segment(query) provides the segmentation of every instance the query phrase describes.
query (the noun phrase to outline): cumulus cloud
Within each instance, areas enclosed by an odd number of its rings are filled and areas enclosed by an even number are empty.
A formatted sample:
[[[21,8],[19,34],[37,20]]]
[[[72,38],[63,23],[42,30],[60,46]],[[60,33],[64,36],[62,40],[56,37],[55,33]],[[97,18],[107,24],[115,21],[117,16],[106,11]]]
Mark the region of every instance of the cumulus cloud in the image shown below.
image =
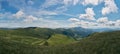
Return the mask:
[[[106,3],[102,5],[104,5],[104,6],[101,10],[101,14],[104,15],[111,14],[109,13],[114,13],[118,11],[118,8],[115,3],[114,0],[44,0],[46,1],[42,3],[44,4],[39,4],[39,5],[36,3],[35,2],[37,1],[29,0],[21,0],[18,2],[17,0],[11,1],[12,0],[7,0],[9,3],[9,5],[18,9],[23,9],[21,10],[20,10],[16,13],[12,15],[11,13],[0,14],[0,18],[12,18],[11,16],[15,16],[13,18],[17,18],[24,21],[25,22],[30,22],[34,23],[34,24],[29,23],[31,24],[30,25],[34,26],[38,26],[40,25],[44,27],[51,27],[55,26],[56,27],[61,27],[59,26],[64,27],[66,24],[68,27],[68,22],[63,23],[63,21],[54,21],[54,19],[53,20],[43,19],[44,16],[46,18],[52,15],[53,17],[54,18],[54,15],[61,15],[59,16],[63,15],[68,17],[69,15],[70,19],[68,21],[74,22],[72,23],[75,27],[75,25],[80,26],[85,28],[89,27],[87,28],[94,27],[105,27],[118,26],[119,28],[120,24],[120,20],[112,21],[110,21],[108,17],[103,17],[96,19],[95,20],[95,15],[96,15],[93,8],[96,6],[100,4],[101,3]],[[79,15],[79,16],[78,18],[78,14],[77,17],[75,15],[71,15],[74,13],[67,13],[68,11],[66,10],[70,10],[71,11],[71,9],[69,9],[69,7],[77,5],[79,6],[78,4],[85,6],[85,9],[86,7],[88,8],[86,9],[85,10],[85,13]],[[49,9],[53,8],[54,6],[54,11],[53,9],[52,11],[47,9],[51,8]],[[35,4],[36,6],[33,9],[32,5],[34,5]],[[87,7],[89,6],[89,5],[93,5],[91,6],[92,8]],[[27,23],[26,24],[22,23],[25,25],[27,25]],[[0,4],[0,8],[1,10],[1,6]],[[9,19],[7,22],[10,21]],[[16,19],[15,19],[16,21],[18,20]],[[35,23],[36,21],[38,23]],[[31,6],[27,6],[30,5],[31,5]],[[77,14],[79,13],[75,13]],[[71,18],[72,16],[73,18]],[[74,18],[75,16],[76,18]],[[66,21],[65,19],[64,21]],[[42,24],[39,24],[40,23]]]
[[[69,21],[74,22],[79,22],[80,20],[76,18],[70,18]]]
[[[17,18],[19,18],[23,16],[24,14],[25,13],[21,10],[20,10],[15,14],[12,15],[15,16]]]
[[[85,10],[86,14],[80,14],[79,18],[82,19],[95,20],[95,16],[94,18],[95,14],[93,10],[93,8],[88,8]]]
[[[116,20],[116,26],[120,26],[120,20]]]
[[[71,27],[79,26],[85,28],[89,28],[95,26],[97,26],[97,23],[84,20],[80,20],[71,24]]]
[[[13,18],[16,18],[21,19],[25,22],[27,22],[30,23],[28,22],[38,21],[42,19],[42,18],[35,17],[35,16],[24,13],[22,10],[19,10],[17,13],[13,14]]]
[[[97,21],[99,28],[101,26],[109,28],[112,27],[119,27],[120,25],[120,20],[112,21],[109,20],[108,17],[102,17],[97,20]]]
[[[115,22],[114,21],[110,21],[106,24],[109,26],[116,26]]]
[[[94,21],[90,21],[81,19],[73,18],[67,19],[72,22],[71,25],[71,27],[74,27],[79,26],[85,28],[94,28],[92,27],[97,28],[116,28],[114,27],[118,28],[120,25],[120,20],[112,21],[108,19],[110,18],[106,17],[100,17],[102,18],[98,18],[98,19]]]
[[[98,19],[97,22],[100,23],[107,23],[108,22],[108,18],[106,17],[102,17]]]
[[[38,20],[38,18],[31,15],[30,16],[26,16],[26,19],[23,21],[28,22],[32,22]]]
[[[86,27],[84,26],[92,26],[96,24],[94,22],[84,21],[86,20],[81,20],[79,23],[78,21],[79,25]]]
[[[118,11],[118,8],[114,1],[115,0],[83,0],[81,3],[84,5],[94,5],[95,6],[99,4],[104,2],[105,4],[104,3],[105,7],[103,7],[101,13],[102,11],[102,15],[105,15],[110,13],[114,13]]]
[[[116,27],[117,23],[116,22],[118,21],[111,21],[107,18],[109,17],[102,17],[98,19],[97,18],[97,22],[100,28],[100,26],[107,27],[112,27],[110,26]]]
[[[114,0],[106,0],[104,1],[105,3],[105,7],[103,7],[102,12],[103,15],[110,14],[108,13],[113,13],[118,11],[118,8],[115,3]]]
[[[97,26],[98,23],[95,22],[82,19],[74,18],[69,18],[71,19],[67,19],[72,22],[71,27],[75,27],[78,26],[86,28],[91,28],[89,27]]]

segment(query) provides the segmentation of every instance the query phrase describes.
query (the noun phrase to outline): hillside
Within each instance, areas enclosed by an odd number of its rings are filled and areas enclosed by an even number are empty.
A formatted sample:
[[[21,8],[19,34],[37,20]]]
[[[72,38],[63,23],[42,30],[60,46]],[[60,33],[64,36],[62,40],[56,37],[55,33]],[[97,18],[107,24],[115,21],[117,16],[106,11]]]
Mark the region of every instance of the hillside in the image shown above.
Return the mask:
[[[70,36],[67,36],[63,34],[55,33],[57,34],[53,33],[49,38],[39,38],[42,36],[36,37],[38,36],[32,36],[35,34],[31,32],[32,33],[26,32],[23,36],[23,32],[18,31],[18,30],[17,28],[17,32],[13,32],[13,30],[1,30],[0,33],[0,54],[120,54],[120,31],[108,32],[103,32],[91,34],[91,35],[76,42],[74,38]],[[39,28],[35,28],[34,30],[36,29],[38,30],[36,31],[41,31],[39,30],[38,29]],[[21,28],[20,30],[22,31]],[[33,31],[33,27],[32,29]],[[18,36],[17,34],[18,32]]]
[[[77,43],[76,43],[69,45],[61,47],[57,50],[56,51],[55,50],[56,54],[60,54],[56,52],[62,51],[63,53],[61,54],[120,54],[120,31],[115,31],[113,32],[109,32],[95,33],[88,37],[81,40]]]
[[[76,40],[71,37],[60,34],[54,34],[52,37],[47,40],[47,41],[50,46],[61,45],[69,44],[75,42],[75,41]]]
[[[71,42],[75,41],[76,40],[72,38],[72,37],[64,35],[65,34],[54,32],[53,29],[45,28],[41,28],[31,27],[29,28],[23,28],[8,30],[0,30],[0,36],[1,38],[15,42],[22,43],[22,44],[37,45],[43,45],[50,42],[49,46],[50,45],[51,45],[52,42],[56,41],[56,43],[61,44],[63,44],[62,42],[66,42],[64,44],[66,44],[68,43],[67,40],[69,41],[71,38],[72,41]]]
[[[43,28],[33,27],[29,27],[27,28],[14,28],[16,29],[12,28],[0,28],[1,33],[3,30],[5,34],[6,31],[7,35],[9,33],[15,35],[27,36],[38,37],[46,39],[48,39],[51,35],[56,34],[62,34],[68,36],[70,36],[74,38],[82,38],[87,36],[92,33],[94,32],[90,29],[85,29],[80,27],[68,28],[64,29],[66,28],[58,28],[54,29],[48,28]]]
[[[75,39],[71,37],[67,36],[63,34],[51,33],[52,31],[51,29],[43,28],[18,28],[20,29],[4,30],[0,30],[0,54],[22,54],[20,53],[25,54],[31,54],[29,53],[35,54],[40,53],[40,54],[42,53],[43,54],[43,51],[39,52],[38,50],[41,50],[46,49],[46,45],[47,47],[50,46],[55,46],[63,44],[64,45],[69,44],[76,41],[75,40]],[[33,51],[35,52],[32,52]]]

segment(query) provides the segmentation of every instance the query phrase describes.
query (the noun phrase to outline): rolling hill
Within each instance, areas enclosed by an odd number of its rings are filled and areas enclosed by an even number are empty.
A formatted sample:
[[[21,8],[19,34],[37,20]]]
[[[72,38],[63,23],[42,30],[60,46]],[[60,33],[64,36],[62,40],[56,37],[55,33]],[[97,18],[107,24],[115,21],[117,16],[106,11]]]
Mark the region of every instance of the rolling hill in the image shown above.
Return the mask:
[[[57,53],[56,51],[60,52],[59,51],[62,51],[63,53],[62,54],[120,54],[120,31],[114,31],[114,32],[101,32],[101,33],[94,33],[94,34],[92,34],[92,35],[79,41],[79,42],[70,45],[63,46],[58,49],[58,50],[55,51],[56,52],[56,54],[59,54],[59,53]],[[62,49],[64,49],[63,51]],[[65,53],[64,53],[65,52]]]
[[[1,38],[6,39],[11,41],[20,43],[24,44],[37,45],[44,45],[45,42],[45,44],[50,42],[50,46],[51,44],[51,43],[55,41],[55,40],[59,40],[55,43],[61,44],[63,44],[62,42],[67,42],[65,43],[64,44],[69,43],[66,41],[68,40],[72,42],[74,40],[75,41],[77,41],[70,36],[67,36],[61,33],[54,32],[54,30],[53,29],[45,28],[41,28],[31,27],[29,28],[23,28],[8,30],[0,30],[0,34]],[[60,42],[61,40],[61,43]]]
[[[20,29],[22,28],[19,29],[11,30],[0,30],[0,54],[120,54],[120,31],[104,32],[100,32],[94,33],[84,38],[79,40],[80,41],[76,41],[73,37],[65,35],[58,30],[58,32],[49,33],[48,34],[48,30],[51,31],[55,31],[52,29],[43,31],[43,33],[40,33],[40,30],[44,30],[45,29],[33,28],[22,29],[24,28]],[[46,35],[45,37],[43,36],[42,35]],[[38,36],[36,36],[37,34]],[[40,34],[41,36],[39,36]]]
[[[61,45],[69,44],[75,42],[75,39],[71,37],[60,34],[53,34],[55,35],[51,36],[52,37],[47,40],[47,41],[50,46]]]

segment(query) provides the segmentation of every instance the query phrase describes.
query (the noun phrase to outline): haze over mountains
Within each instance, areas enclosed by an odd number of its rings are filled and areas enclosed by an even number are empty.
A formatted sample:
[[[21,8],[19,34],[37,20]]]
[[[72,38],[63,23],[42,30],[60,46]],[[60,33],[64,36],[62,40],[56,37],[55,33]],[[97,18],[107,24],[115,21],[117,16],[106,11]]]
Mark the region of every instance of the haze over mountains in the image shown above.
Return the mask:
[[[64,32],[65,31],[65,32],[76,32],[78,34],[82,36],[86,36],[95,32],[107,32],[107,31],[117,31],[117,30],[120,30],[120,28],[95,28],[95,29],[90,29],[90,28],[82,28],[82,27],[71,27],[71,28],[46,28],[46,29],[51,29],[51,30],[58,30],[58,31],[63,31]],[[12,29],[18,29],[18,28],[0,28],[0,30],[12,30]],[[26,28],[23,28],[23,29],[33,28],[34,30],[35,28],[41,28],[41,27],[26,27]],[[22,29],[22,28],[21,28]]]

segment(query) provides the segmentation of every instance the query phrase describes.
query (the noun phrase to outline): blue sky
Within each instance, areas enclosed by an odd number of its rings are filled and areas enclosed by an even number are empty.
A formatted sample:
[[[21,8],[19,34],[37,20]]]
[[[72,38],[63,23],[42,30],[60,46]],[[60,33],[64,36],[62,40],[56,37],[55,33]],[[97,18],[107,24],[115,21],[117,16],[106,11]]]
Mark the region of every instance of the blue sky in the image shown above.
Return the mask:
[[[78,26],[86,28],[119,28],[120,26],[120,0],[0,0],[0,27],[14,28],[15,27],[45,27],[49,28],[70,27],[76,27]]]

